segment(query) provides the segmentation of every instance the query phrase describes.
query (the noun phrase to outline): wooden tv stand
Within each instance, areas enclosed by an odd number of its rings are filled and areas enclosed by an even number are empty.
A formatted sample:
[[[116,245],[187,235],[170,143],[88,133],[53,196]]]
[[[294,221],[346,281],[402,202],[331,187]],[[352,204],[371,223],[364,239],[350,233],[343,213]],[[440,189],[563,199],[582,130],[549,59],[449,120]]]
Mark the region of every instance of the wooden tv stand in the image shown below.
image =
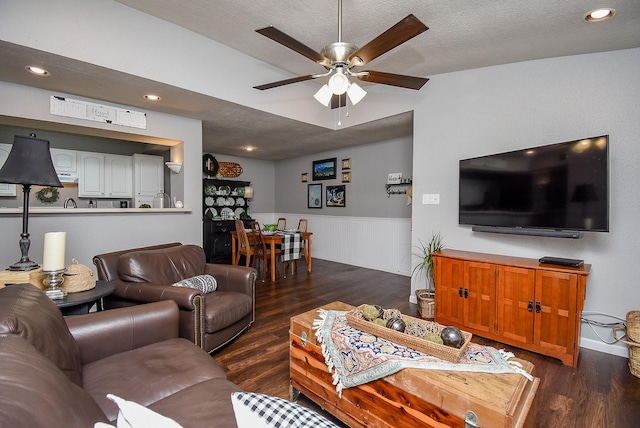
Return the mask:
[[[559,359],[565,364],[576,367],[578,361],[581,315],[584,304],[587,277],[591,266],[586,264],[579,268],[539,263],[537,259],[522,258],[454,250],[443,250],[434,254],[435,310],[435,319],[438,323],[455,326],[483,337]]]

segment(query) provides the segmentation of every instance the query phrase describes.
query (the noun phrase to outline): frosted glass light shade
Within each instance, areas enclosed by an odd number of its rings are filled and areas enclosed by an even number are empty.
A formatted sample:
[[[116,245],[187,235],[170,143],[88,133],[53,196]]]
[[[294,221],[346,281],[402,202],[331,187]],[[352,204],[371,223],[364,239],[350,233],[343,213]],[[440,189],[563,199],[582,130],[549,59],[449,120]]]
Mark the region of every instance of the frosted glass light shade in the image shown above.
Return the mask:
[[[329,80],[328,86],[333,94],[339,95],[344,94],[347,90],[349,86],[349,81],[347,77],[343,74],[338,72],[332,76]]]
[[[328,106],[333,94],[332,93],[328,85],[326,84],[319,89],[314,96],[315,99],[319,102],[325,106]]]
[[[364,98],[367,93],[367,92],[354,82],[350,84],[348,90],[347,89],[347,94],[352,104],[355,105]]]
[[[166,162],[165,164],[172,172],[177,174],[180,173],[182,167],[182,163],[176,162]]]

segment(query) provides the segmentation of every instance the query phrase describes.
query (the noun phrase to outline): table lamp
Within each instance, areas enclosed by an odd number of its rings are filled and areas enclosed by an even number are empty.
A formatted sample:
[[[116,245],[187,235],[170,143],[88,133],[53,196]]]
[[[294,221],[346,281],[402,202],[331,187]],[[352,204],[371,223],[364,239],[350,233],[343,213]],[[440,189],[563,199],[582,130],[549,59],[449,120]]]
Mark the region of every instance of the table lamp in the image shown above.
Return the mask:
[[[32,185],[63,187],[54,168],[49,149],[50,145],[49,140],[37,139],[33,133],[30,137],[22,136],[15,136],[12,148],[6,161],[0,170],[0,183],[23,184],[23,214],[21,238],[19,242],[22,256],[20,260],[7,268],[12,271],[27,271],[39,268],[38,264],[30,260],[28,256],[30,242],[28,230],[29,194]]]

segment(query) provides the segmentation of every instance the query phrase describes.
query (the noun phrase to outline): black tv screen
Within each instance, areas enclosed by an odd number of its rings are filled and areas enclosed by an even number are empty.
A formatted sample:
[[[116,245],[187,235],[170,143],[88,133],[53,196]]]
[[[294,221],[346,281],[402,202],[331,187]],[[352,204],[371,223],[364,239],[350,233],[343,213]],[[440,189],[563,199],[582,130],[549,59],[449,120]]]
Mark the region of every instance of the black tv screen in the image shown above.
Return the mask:
[[[461,160],[459,180],[459,223],[467,225],[519,228],[591,231],[609,232],[608,135]]]

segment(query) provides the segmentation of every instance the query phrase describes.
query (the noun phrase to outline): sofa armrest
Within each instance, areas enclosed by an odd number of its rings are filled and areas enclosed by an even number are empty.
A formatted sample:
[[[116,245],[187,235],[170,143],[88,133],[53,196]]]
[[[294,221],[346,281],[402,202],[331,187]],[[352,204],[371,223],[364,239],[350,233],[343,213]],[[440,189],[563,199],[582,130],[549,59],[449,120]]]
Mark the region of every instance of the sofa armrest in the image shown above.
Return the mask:
[[[166,300],[174,300],[181,310],[192,311],[196,309],[196,301],[202,300],[199,297],[203,295],[202,291],[196,289],[185,287],[175,287],[171,285],[157,284],[142,282],[130,282],[115,280],[116,288],[112,294],[112,296],[125,300],[132,301],[139,303],[148,303]]]
[[[254,268],[222,264],[205,264],[205,274],[209,274],[215,277],[218,285],[218,289],[222,291],[233,291],[242,293],[254,297],[255,289],[255,284],[257,273]]]
[[[179,337],[179,311],[174,301],[162,301],[148,304],[108,310],[65,318],[67,324],[71,333],[79,347],[83,365],[116,354],[134,349],[154,343]]]

